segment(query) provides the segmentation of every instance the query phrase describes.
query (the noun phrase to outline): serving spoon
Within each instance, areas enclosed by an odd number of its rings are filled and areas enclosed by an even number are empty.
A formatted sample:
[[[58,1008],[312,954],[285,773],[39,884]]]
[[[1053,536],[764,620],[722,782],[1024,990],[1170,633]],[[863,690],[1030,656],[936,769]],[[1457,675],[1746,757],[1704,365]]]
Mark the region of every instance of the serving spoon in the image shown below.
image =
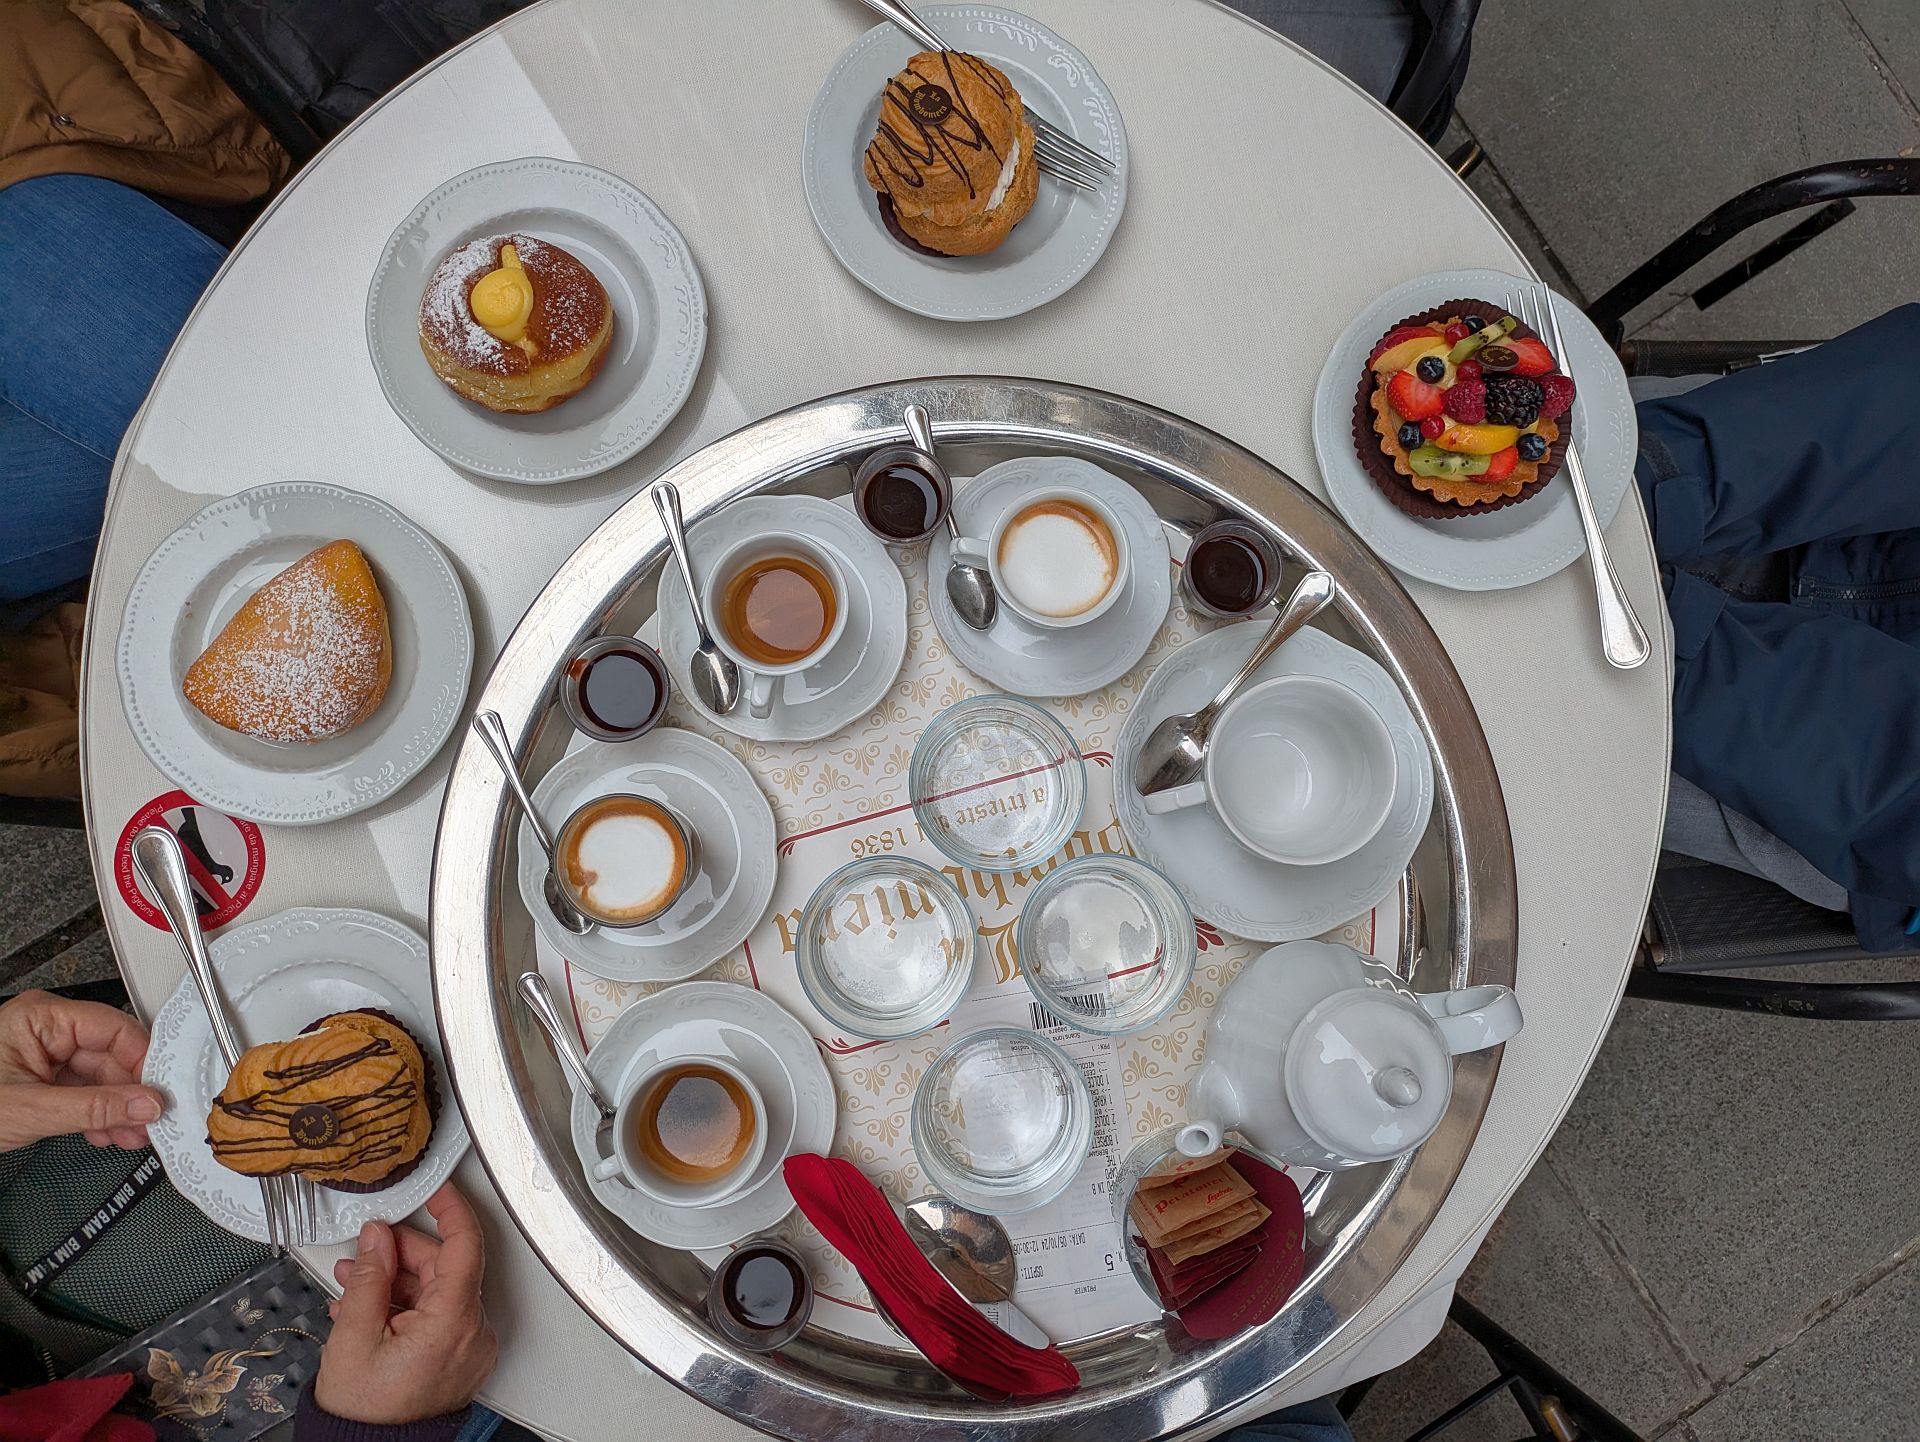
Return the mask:
[[[1195,711],[1170,715],[1157,724],[1134,760],[1133,781],[1138,794],[1145,796],[1188,784],[1200,775],[1213,723],[1238,690],[1288,639],[1333,600],[1338,590],[1329,574],[1315,570],[1304,576],[1245,662],[1210,701]]]

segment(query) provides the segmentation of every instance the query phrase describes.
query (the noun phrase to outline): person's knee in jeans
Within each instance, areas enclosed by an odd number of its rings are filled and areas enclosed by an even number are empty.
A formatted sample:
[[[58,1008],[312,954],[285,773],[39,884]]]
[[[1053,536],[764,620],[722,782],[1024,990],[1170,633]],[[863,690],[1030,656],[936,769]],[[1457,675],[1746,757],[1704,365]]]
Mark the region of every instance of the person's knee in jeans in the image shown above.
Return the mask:
[[[0,252],[9,257],[8,301],[0,310],[0,455],[0,505],[9,523],[0,533],[0,600],[17,600],[84,578],[90,567],[113,461],[125,430],[144,399],[177,333],[226,254],[219,246],[142,194],[117,183],[86,176],[40,176],[0,189]]]

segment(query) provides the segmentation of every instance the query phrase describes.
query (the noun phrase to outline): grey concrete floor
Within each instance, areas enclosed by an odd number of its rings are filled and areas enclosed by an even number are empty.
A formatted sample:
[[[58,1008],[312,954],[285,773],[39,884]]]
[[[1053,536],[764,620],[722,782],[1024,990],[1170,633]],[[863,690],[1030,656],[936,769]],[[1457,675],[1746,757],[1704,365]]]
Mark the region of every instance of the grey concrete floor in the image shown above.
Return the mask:
[[[1567,1121],[1463,1280],[1463,1294],[1644,1435],[1702,1442],[1920,1439],[1920,1378],[1911,1361],[1920,1323],[1920,1191],[1911,1182],[1920,1116],[1908,1100],[1920,1078],[1920,1029],[1911,1024],[1805,1023],[1627,1001]],[[1760,180],[1827,160],[1914,155],[1920,140],[1920,0],[1587,0],[1578,6],[1485,0],[1453,139],[1477,139],[1489,157],[1470,181],[1543,274],[1586,304],[1719,203]],[[1863,201],[1857,214],[1712,308],[1697,309],[1681,289],[1648,303],[1631,318],[1637,333],[1675,339],[1824,339],[1920,295],[1920,198]],[[1378,1386],[1355,1418],[1359,1442],[1393,1442],[1495,1374],[1484,1355],[1452,1327],[1431,1348]],[[1446,1435],[1489,1442],[1527,1435],[1519,1410],[1502,1396]],[[1691,284],[1717,274],[1794,222],[1761,227],[1686,277]],[[1920,979],[1920,965],[1882,963],[1871,975]],[[1862,969],[1826,968],[1814,980],[1853,979]]]
[[[1566,1124],[1502,1218],[1462,1285],[1469,1298],[1646,1436],[1701,1442],[1920,1438],[1920,1372],[1912,1363],[1920,1325],[1920,1197],[1910,1159],[1920,1152],[1920,1032],[1909,1026],[1786,1021],[1627,1002]],[[1827,159],[1914,154],[1920,140],[1920,0],[1586,0],[1578,6],[1487,0],[1455,134],[1480,141],[1489,157],[1470,182],[1537,264],[1570,296],[1587,302],[1716,204],[1760,179]],[[1867,201],[1855,216],[1721,304],[1702,312],[1677,293],[1652,302],[1634,317],[1644,333],[1680,338],[1821,338],[1920,295],[1920,201]],[[0,981],[91,981],[112,968],[79,836],[0,826]],[[1392,1442],[1493,1374],[1483,1355],[1451,1327],[1423,1355],[1381,1383],[1355,1419],[1360,1442]],[[1448,1435],[1490,1442],[1523,1435],[1518,1410],[1499,1398]],[[1784,227],[1774,224],[1699,271],[1710,276]],[[1920,968],[1888,963],[1879,974],[1912,978]]]

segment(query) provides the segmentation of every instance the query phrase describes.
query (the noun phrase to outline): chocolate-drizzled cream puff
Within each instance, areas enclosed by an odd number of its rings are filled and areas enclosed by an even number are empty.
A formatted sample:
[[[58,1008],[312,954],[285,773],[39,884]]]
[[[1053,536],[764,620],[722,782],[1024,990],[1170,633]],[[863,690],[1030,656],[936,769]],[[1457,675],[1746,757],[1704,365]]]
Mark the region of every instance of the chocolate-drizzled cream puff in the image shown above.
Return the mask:
[[[437,1098],[430,1062],[411,1033],[387,1013],[365,1009],[324,1016],[296,1038],[249,1048],[239,1059],[207,1117],[208,1138],[215,1161],[240,1174],[261,1177],[300,1172],[319,1184],[341,1191],[369,1192],[395,1184],[416,1169],[434,1127]]]
[[[890,229],[917,246],[947,256],[976,255],[994,249],[1030,210],[1037,195],[1038,171],[1032,127],[1026,121],[1020,95],[1004,73],[974,55],[951,51],[918,53],[886,85],[875,136],[865,152],[864,172]]]

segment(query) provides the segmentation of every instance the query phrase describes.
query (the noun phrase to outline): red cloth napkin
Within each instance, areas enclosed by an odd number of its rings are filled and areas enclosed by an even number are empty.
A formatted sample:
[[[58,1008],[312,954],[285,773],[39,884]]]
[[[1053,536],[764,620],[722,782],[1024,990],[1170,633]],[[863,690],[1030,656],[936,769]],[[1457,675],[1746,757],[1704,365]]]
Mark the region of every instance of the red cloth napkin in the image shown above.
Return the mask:
[[[70,1379],[0,1396],[0,1442],[154,1442],[155,1434],[150,1424],[129,1417],[108,1415],[135,1380],[130,1372],[85,1379]]]
[[[883,1195],[848,1161],[800,1153],[785,1159],[784,1177],[801,1212],[849,1262],[910,1340],[940,1369],[963,1382],[1014,1397],[1042,1397],[1073,1390],[1079,1385],[1079,1372],[1054,1346],[1041,1351],[1019,1342],[987,1320],[942,1278],[912,1241]]]

